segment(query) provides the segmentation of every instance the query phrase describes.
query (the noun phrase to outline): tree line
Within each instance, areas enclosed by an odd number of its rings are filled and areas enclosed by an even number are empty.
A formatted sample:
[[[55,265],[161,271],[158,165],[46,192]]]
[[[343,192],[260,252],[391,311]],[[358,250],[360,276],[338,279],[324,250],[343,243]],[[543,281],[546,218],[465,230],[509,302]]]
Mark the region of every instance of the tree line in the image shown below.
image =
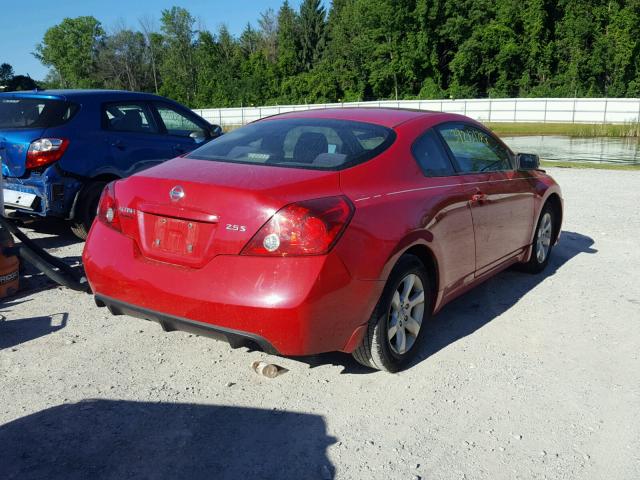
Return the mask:
[[[288,104],[387,99],[509,97],[640,96],[640,0],[333,0],[327,12],[320,0],[303,0],[297,9],[285,0],[277,11],[267,10],[260,15],[256,25],[248,24],[238,37],[222,26],[214,32],[205,29],[185,8],[175,7],[162,11],[157,29],[153,21],[141,20],[135,29],[121,25],[108,32],[94,17],[68,18],[48,29],[34,54],[50,71],[45,85],[69,88],[112,88],[156,92],[193,107]]]
[[[0,66],[0,91],[32,90],[37,88],[38,84],[28,76],[22,75],[16,75],[12,66],[7,63],[2,63]]]

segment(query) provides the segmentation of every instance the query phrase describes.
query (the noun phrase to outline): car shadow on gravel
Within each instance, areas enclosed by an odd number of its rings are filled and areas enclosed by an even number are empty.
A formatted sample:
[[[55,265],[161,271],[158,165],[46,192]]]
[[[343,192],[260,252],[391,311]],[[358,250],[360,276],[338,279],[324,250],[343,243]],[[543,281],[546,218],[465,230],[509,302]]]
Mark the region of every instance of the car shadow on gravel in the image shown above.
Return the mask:
[[[18,224],[21,230],[35,242],[39,247],[47,249],[55,249],[77,244],[80,244],[84,241],[77,237],[71,232],[69,224],[63,220],[55,219],[36,219],[22,224]]]
[[[407,368],[411,368],[449,345],[466,336],[471,334],[503,313],[513,306],[524,296],[547,278],[554,275],[564,264],[581,254],[594,254],[598,251],[592,248],[594,241],[590,237],[574,232],[563,231],[560,242],[554,248],[548,266],[542,273],[535,275],[520,272],[515,269],[509,269],[490,279],[448,304],[425,326],[424,339],[419,352]],[[360,365],[349,355],[337,352],[295,359],[307,364],[312,368],[330,364],[343,367],[342,374],[367,374],[376,372]]]
[[[4,315],[0,314],[0,351],[5,349],[10,348],[52,333],[65,328],[68,318],[68,313],[64,313],[54,314],[45,316],[24,318],[12,320],[8,320]]]
[[[410,366],[414,366],[444,348],[460,339],[473,333],[508,310],[538,285],[553,275],[568,262],[580,254],[594,254],[598,251],[592,247],[594,243],[593,239],[580,233],[563,231],[560,242],[555,246],[546,269],[541,274],[530,274],[521,272],[514,268],[504,271],[448,304],[438,313],[426,327],[425,340],[420,351]]]
[[[323,417],[312,414],[210,405],[100,400],[89,400],[53,407],[0,426],[0,479],[47,479],[51,480],[148,478],[153,479],[239,479],[258,478],[277,479],[334,478],[335,472],[325,451],[336,439],[328,435]]]

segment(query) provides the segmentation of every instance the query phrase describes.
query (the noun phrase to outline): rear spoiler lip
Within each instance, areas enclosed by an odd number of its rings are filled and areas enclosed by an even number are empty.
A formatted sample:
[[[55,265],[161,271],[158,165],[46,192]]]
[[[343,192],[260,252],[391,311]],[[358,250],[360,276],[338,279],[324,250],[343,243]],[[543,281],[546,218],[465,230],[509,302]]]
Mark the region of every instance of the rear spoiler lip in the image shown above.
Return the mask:
[[[6,92],[0,93],[0,100],[4,98],[42,98],[54,100],[58,100],[69,101],[69,100],[65,95],[53,94],[46,93],[46,91],[22,91],[18,92]]]

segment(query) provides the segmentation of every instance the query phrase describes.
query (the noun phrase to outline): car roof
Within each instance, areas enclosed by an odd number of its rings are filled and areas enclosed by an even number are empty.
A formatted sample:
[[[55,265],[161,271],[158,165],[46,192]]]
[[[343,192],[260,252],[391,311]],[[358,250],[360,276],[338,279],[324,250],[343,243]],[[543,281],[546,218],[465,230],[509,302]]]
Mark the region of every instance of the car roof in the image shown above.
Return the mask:
[[[458,115],[433,111],[409,109],[380,107],[348,107],[344,108],[330,108],[324,109],[314,108],[307,110],[290,112],[272,116],[266,119],[301,119],[305,118],[322,119],[328,119],[356,121],[376,124],[390,128],[393,128],[403,123],[414,120],[424,118],[431,118],[435,121],[450,120],[469,120],[465,117]]]
[[[56,99],[70,100],[77,99],[88,99],[102,101],[106,101],[122,99],[155,100],[159,99],[168,100],[159,96],[147,93],[118,90],[96,89],[53,89],[51,90],[37,90],[0,93],[0,99],[2,96],[21,97],[32,97]]]

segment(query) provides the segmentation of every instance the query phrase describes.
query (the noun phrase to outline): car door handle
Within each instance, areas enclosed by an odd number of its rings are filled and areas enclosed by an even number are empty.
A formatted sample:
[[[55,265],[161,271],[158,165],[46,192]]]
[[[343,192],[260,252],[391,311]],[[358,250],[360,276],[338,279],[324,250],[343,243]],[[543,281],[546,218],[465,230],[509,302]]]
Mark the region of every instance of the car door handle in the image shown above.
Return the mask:
[[[472,195],[471,199],[471,203],[482,203],[486,202],[488,198],[486,194],[482,193],[477,193]]]
[[[111,146],[122,150],[126,148],[126,145],[120,140],[115,140],[111,142]]]

